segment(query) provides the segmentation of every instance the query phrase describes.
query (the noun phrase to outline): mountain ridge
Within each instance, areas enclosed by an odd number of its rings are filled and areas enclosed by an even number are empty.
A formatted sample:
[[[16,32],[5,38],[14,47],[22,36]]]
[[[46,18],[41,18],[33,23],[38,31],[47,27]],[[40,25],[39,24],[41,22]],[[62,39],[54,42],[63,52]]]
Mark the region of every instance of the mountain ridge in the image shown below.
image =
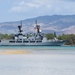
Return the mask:
[[[37,21],[37,23],[41,26],[42,32],[46,33],[55,32],[59,34],[64,34],[62,33],[67,34],[75,34],[75,29],[74,31],[75,27],[75,15],[54,15],[50,16],[48,15],[44,15],[46,16],[41,16],[33,18],[22,20],[23,25],[23,29],[24,33],[33,32],[35,32],[34,28],[35,22],[36,19]],[[18,29],[17,31],[17,26],[20,25],[20,21],[14,21],[10,22],[4,22],[0,23],[0,33],[15,33],[15,30],[17,33]]]

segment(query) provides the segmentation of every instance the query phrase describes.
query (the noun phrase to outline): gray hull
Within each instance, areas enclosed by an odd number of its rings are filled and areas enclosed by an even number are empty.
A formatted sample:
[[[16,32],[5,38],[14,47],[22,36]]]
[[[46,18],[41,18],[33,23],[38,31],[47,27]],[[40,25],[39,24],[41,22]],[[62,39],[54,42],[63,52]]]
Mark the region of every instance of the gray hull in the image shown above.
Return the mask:
[[[15,43],[17,42],[13,43],[10,43],[7,41],[3,42],[1,42],[0,45],[3,46],[59,46],[64,45],[65,41],[55,41],[53,42],[54,41],[46,42],[41,42],[29,43],[31,42],[25,43]]]

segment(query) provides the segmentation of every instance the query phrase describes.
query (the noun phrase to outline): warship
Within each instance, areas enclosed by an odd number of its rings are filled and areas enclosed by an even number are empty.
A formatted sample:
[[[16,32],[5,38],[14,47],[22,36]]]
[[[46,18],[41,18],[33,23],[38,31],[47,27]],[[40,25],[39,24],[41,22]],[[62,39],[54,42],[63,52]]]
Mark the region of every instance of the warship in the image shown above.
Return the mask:
[[[1,40],[0,42],[0,46],[61,46],[65,44],[65,40],[59,40],[56,38],[50,40],[46,40],[48,39],[44,36],[46,35],[43,35],[40,29],[40,25],[37,24],[37,20],[36,23],[36,29],[37,31],[35,35],[34,36],[31,34],[30,33],[31,36],[24,35],[23,33],[22,26],[22,21],[20,26],[19,24],[18,27],[19,31],[18,34],[14,35],[14,38],[9,40]]]

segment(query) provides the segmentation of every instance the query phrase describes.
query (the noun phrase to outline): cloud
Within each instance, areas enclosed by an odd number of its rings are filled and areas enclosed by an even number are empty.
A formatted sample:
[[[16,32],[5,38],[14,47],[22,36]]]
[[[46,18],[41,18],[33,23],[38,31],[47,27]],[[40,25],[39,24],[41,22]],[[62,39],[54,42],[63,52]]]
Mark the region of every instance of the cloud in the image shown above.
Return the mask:
[[[22,2],[16,3],[15,2],[13,7],[12,5],[12,9],[11,7],[10,12],[25,12],[31,10],[29,9],[34,9],[39,7],[39,5],[31,2],[20,1]]]
[[[37,16],[43,15],[47,15],[60,14],[66,15],[67,13],[67,15],[74,14],[75,14],[75,5],[74,0],[55,0],[57,1],[53,0],[21,0],[18,2],[14,3],[10,10],[10,13],[14,13],[19,14],[17,13],[22,14],[26,14],[31,17],[32,15],[32,17]]]
[[[63,0],[66,1],[75,2],[75,0]]]

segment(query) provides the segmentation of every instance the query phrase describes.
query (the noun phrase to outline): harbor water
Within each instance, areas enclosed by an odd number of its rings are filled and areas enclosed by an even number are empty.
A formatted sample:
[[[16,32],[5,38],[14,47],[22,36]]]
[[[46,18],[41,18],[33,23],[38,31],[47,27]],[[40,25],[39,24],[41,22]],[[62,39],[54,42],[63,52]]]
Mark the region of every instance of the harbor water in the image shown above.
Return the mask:
[[[30,52],[31,53],[25,54],[0,54],[0,75],[75,75],[75,47],[73,46],[0,46],[0,52],[7,51],[5,50],[10,50],[10,51],[14,50],[18,51],[23,50]]]

